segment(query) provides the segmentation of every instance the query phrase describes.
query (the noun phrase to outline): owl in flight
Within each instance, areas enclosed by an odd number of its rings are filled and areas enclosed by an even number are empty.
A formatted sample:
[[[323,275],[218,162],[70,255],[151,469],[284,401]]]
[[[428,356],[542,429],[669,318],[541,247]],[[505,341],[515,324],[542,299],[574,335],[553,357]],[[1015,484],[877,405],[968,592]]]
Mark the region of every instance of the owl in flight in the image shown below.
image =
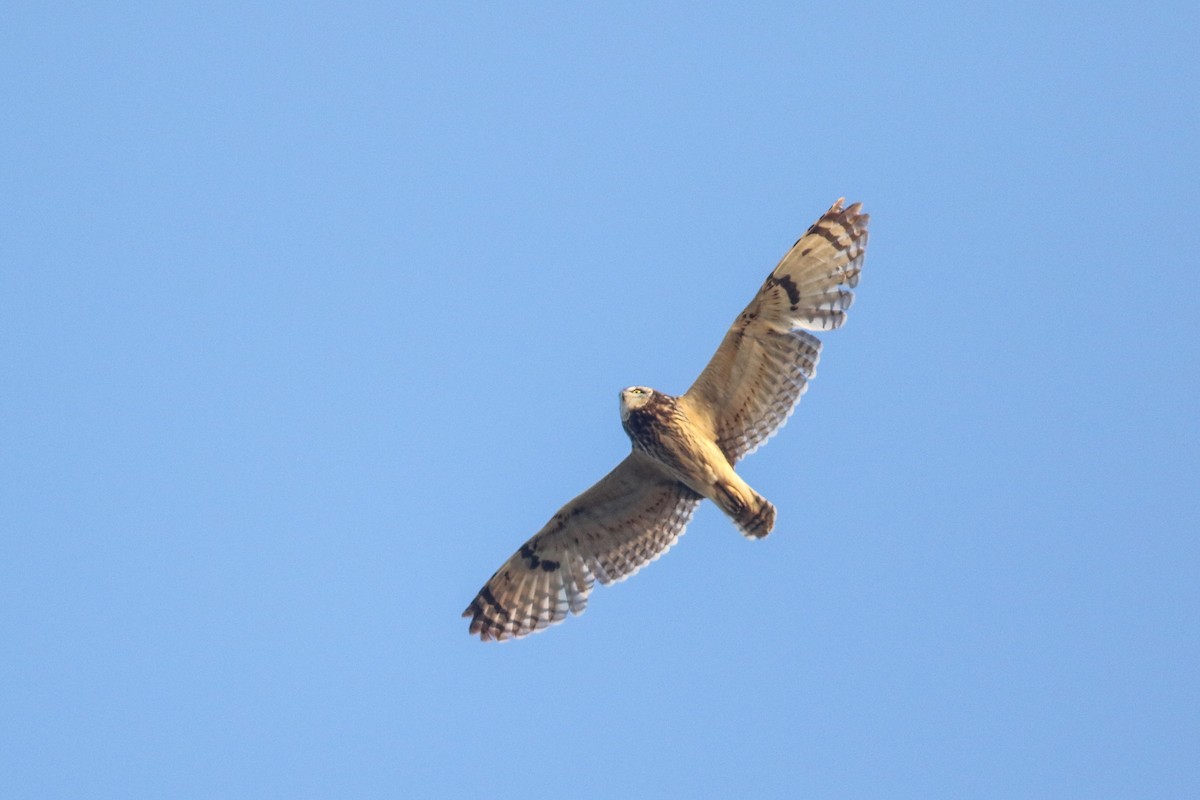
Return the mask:
[[[777,511],[733,470],[738,460],[754,451],[783,426],[815,373],[822,343],[808,331],[832,330],[842,325],[853,298],[867,246],[869,218],[857,203],[845,208],[840,199],[806,231],[771,273],[748,306],[740,313],[707,366],[687,392],[678,397],[637,385],[620,392],[620,414],[624,430],[632,440],[632,452],[604,478],[563,507],[488,580],[462,615],[471,619],[469,631],[484,640],[506,640],[542,630],[584,610],[595,581],[606,584],[625,579],[672,546],[685,529],[701,499],[712,499],[746,537],[760,539],[772,531]]]

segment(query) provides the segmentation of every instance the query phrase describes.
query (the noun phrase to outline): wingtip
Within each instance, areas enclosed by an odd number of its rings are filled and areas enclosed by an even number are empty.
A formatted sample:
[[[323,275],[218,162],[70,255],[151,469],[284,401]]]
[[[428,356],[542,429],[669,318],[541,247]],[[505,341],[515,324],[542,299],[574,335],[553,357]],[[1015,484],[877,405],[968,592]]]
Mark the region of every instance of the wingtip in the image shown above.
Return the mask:
[[[869,223],[870,215],[862,212],[862,202],[855,202],[847,207],[843,207],[844,197],[838,200],[826,214],[834,216],[839,220],[852,225],[859,229],[865,229]]]

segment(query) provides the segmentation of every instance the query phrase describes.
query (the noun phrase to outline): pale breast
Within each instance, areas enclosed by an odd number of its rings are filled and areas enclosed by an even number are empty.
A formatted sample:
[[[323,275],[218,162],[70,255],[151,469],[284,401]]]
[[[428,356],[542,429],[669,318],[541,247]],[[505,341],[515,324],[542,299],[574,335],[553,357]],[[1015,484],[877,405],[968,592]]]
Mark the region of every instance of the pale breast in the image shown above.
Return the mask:
[[[622,425],[632,441],[634,448],[643,452],[668,468],[681,482],[703,495],[709,495],[712,487],[732,468],[715,443],[704,436],[703,432],[688,420],[675,397],[658,393],[652,400],[640,409],[630,412]]]

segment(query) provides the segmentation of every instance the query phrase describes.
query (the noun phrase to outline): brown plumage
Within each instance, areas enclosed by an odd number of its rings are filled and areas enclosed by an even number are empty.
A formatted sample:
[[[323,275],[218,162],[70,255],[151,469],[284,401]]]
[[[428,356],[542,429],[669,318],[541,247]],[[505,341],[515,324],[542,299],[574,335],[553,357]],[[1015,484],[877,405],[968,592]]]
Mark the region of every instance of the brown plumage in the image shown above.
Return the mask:
[[[736,320],[710,362],[687,392],[678,398],[642,386],[621,391],[621,422],[633,445],[631,454],[598,483],[566,505],[489,579],[462,615],[471,619],[470,632],[485,640],[503,640],[536,632],[584,610],[595,579],[605,583],[622,580],[665,552],[680,536],[702,498],[715,502],[748,538],[765,537],[774,526],[777,511],[733,470],[736,462],[756,449],[783,426],[815,373],[822,344],[806,330],[832,330],[844,322],[865,256],[868,217],[857,203],[846,208],[840,199],[795,243]]]

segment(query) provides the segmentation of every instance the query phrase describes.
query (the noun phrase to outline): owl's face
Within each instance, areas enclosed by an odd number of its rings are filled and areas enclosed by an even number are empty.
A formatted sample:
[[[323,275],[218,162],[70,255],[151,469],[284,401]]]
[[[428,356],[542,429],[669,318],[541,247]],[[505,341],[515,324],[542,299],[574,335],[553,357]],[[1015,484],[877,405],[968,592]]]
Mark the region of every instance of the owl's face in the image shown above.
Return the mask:
[[[654,395],[654,390],[647,387],[633,386],[622,390],[620,394],[620,407],[622,420],[627,419],[630,413],[641,409],[647,405]]]

